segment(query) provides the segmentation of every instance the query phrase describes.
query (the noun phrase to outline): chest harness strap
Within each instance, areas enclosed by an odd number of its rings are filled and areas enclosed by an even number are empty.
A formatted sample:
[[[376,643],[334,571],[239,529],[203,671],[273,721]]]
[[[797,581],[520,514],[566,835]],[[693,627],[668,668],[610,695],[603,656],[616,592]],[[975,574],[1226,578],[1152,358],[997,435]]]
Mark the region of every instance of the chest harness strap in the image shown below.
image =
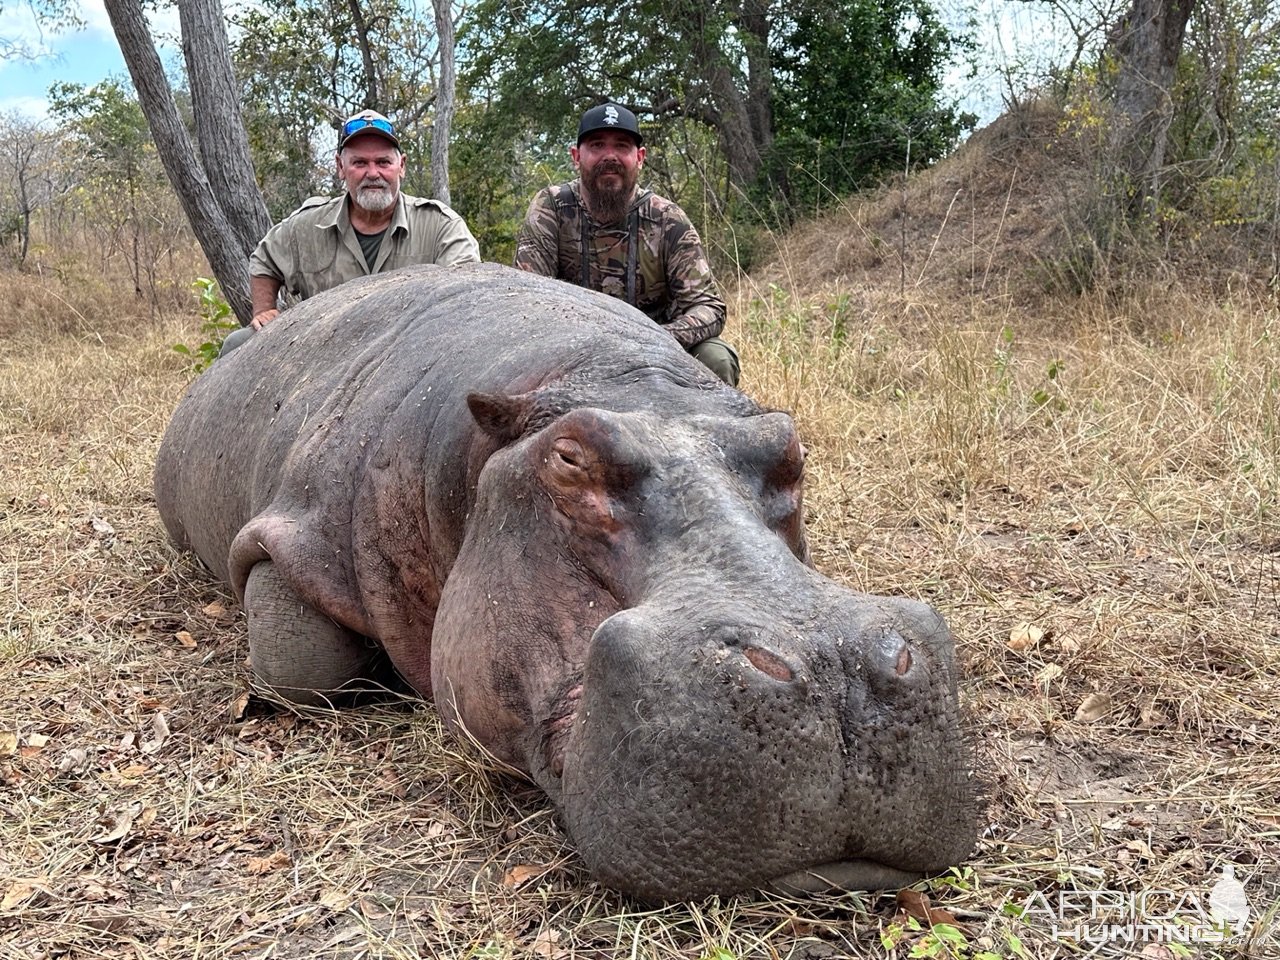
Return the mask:
[[[627,220],[627,233],[628,237],[626,267],[626,303],[636,306],[636,291],[638,248],[639,210],[638,206],[630,211]],[[589,217],[585,208],[579,208],[580,232],[580,285],[591,289],[591,233],[589,225]]]

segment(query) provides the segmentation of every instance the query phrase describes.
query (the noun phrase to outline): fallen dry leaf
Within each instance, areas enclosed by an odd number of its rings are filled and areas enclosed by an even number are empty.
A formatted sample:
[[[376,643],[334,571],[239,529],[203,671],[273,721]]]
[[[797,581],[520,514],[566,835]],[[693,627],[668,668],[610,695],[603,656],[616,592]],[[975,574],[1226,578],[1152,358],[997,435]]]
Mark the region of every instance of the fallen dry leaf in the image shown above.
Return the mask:
[[[213,619],[220,619],[227,615],[227,611],[224,605],[219,601],[214,601],[203,607],[203,613],[207,616]]]
[[[1045,666],[1042,670],[1037,673],[1036,678],[1037,682],[1045,686],[1063,675],[1065,671],[1060,665],[1051,663]]]
[[[139,749],[142,754],[153,754],[162,748],[170,733],[168,725],[163,713],[155,713],[152,719],[152,725],[153,737],[141,743]]]
[[[536,935],[531,945],[532,953],[538,956],[548,958],[548,960],[558,960],[569,955],[565,949],[559,946],[561,935],[557,929],[544,927]]]
[[[0,910],[12,910],[24,903],[38,892],[47,891],[47,878],[42,877],[13,880],[0,903]]]
[[[931,927],[938,924],[947,924],[953,926],[959,926],[958,922],[954,915],[945,909],[932,907],[927,896],[919,892],[904,888],[898,891],[896,902],[898,907],[901,912]]]
[[[1106,693],[1094,693],[1085,697],[1079,706],[1074,716],[1076,722],[1093,723],[1106,715],[1112,710],[1112,700]]]
[[[1029,622],[1017,624],[1010,633],[1007,644],[1010,650],[1021,651],[1026,650],[1037,645],[1043,638],[1045,634],[1044,630]]]
[[[183,630],[174,634],[175,638],[182,647],[186,649],[193,649],[197,646],[197,642],[190,632]]]
[[[540,865],[520,864],[509,869],[504,876],[503,885],[513,889],[517,889],[547,872],[549,868],[547,865]]]
[[[283,850],[279,850],[266,857],[249,857],[247,869],[250,874],[259,875],[272,872],[290,864],[289,854]]]
[[[112,824],[104,833],[90,839],[92,843],[102,845],[109,845],[120,841],[130,832],[133,827],[135,819],[140,811],[140,805],[128,807],[116,815]]]
[[[102,519],[97,517],[90,517],[90,524],[93,531],[100,537],[110,537],[115,535],[116,531],[109,523]]]
[[[155,821],[157,814],[157,808],[153,806],[145,806],[135,820],[133,829],[142,830],[146,828]]]
[[[11,756],[17,752],[18,742],[18,737],[14,732],[8,731],[0,731],[0,757]]]
[[[336,934],[327,941],[324,946],[326,951],[340,944],[350,943],[365,934],[365,930],[359,925],[354,925],[346,928]]]
[[[320,905],[335,913],[345,912],[355,900],[350,894],[335,888],[327,891],[321,896],[319,901]]]
[[[243,719],[247,710],[250,698],[250,694],[246,691],[236,698],[231,707],[231,714],[233,722],[238,722]]]
[[[1130,852],[1146,860],[1151,861],[1155,859],[1154,855],[1149,845],[1139,839],[1135,839],[1129,841],[1124,844],[1124,848]]]
[[[37,749],[41,749],[48,744],[50,738],[44,734],[34,733],[27,736],[27,745]]]
[[[1150,729],[1163,726],[1168,723],[1168,718],[1159,708],[1158,701],[1152,698],[1141,708],[1139,718],[1139,727],[1145,729]]]
[[[407,795],[407,790],[397,771],[391,768],[387,768],[379,773],[378,780],[383,789],[396,799],[403,800]]]
[[[1144,946],[1140,954],[1141,958],[1147,958],[1147,960],[1176,960],[1176,956],[1170,948],[1164,944],[1158,943],[1149,943]]]
[[[80,769],[87,765],[89,758],[88,751],[83,748],[72,748],[67,751],[58,765],[58,772],[63,773],[75,771]]]

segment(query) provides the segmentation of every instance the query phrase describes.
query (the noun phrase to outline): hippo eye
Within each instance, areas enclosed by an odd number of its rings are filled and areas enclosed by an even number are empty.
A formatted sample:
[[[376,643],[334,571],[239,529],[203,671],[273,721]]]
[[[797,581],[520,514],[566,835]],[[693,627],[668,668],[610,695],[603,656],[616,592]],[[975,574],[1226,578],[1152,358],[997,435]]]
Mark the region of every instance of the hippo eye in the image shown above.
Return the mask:
[[[580,469],[585,469],[585,451],[581,444],[567,437],[557,438],[552,447],[552,454],[560,463],[571,468]]]

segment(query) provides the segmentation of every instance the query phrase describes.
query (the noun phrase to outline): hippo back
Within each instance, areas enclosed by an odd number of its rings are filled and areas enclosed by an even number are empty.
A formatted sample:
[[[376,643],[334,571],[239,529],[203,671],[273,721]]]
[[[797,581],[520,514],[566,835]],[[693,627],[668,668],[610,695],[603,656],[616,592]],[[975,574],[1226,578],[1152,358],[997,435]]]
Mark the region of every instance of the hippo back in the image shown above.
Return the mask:
[[[428,632],[440,592],[461,544],[476,478],[498,443],[477,429],[465,400],[472,391],[512,394],[538,391],[550,417],[582,404],[624,410],[702,411],[738,415],[759,411],[745,396],[723,385],[646,316],[615,298],[493,264],[471,264],[454,267],[419,266],[349,282],[288,310],[261,333],[199,377],[178,405],[158,454],[154,488],[159,511],[174,542],[193,551],[240,595],[254,563],[271,558],[312,603],[351,630],[386,641],[388,631]]]

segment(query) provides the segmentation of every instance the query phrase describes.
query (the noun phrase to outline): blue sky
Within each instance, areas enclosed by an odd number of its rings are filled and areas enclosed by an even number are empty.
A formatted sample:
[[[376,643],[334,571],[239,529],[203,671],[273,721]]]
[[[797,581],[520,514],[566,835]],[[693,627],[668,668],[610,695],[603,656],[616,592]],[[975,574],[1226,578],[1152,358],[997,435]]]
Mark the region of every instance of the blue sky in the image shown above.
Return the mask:
[[[16,112],[37,119],[47,113],[47,90],[54,82],[93,84],[113,75],[128,76],[101,0],[80,0],[80,15],[85,24],[84,29],[60,34],[41,33],[27,5],[19,0],[2,3],[3,11],[0,15],[0,35],[6,40],[39,50],[45,55],[34,61],[14,60],[0,62],[0,113]],[[169,14],[162,14],[158,22],[153,21],[153,31],[176,33],[176,10]],[[161,50],[166,58],[176,55],[176,49]]]
[[[958,25],[971,15],[976,21],[980,46],[978,76],[969,79],[956,70],[949,82],[952,94],[986,123],[998,115],[1012,75],[1016,87],[1044,74],[1049,62],[1071,48],[1065,41],[1070,34],[1047,4],[1026,3],[1021,0],[941,0],[936,4],[946,21]],[[0,1],[0,37],[45,50],[50,55],[34,62],[0,61],[0,113],[15,112],[38,119],[47,113],[47,89],[57,81],[91,84],[113,75],[128,76],[101,0],[79,0],[84,29],[62,34],[41,34],[23,0]],[[170,9],[153,22],[153,34],[173,36],[177,34],[176,9]],[[178,56],[177,47],[162,48],[161,54],[168,62]],[[1113,6],[1116,0],[1101,0],[1101,6]]]

